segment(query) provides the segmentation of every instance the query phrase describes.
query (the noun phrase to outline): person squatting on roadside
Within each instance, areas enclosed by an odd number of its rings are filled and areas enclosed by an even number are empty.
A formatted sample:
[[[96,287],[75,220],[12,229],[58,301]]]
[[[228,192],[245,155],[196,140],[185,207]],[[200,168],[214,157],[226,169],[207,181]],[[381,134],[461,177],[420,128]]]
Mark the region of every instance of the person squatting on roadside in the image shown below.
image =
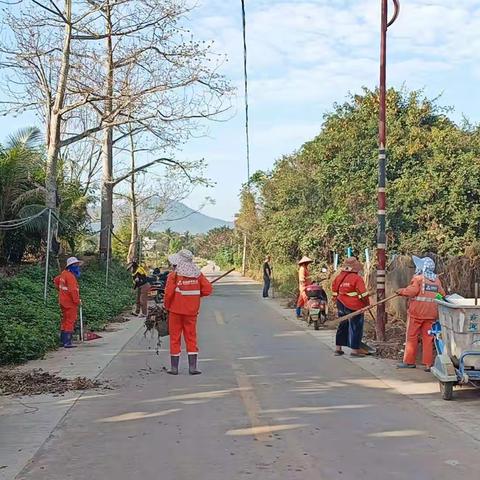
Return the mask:
[[[171,255],[168,259],[171,264],[176,266],[174,271],[169,274],[166,285],[164,303],[168,313],[170,344],[171,368],[168,373],[172,375],[178,375],[179,361],[181,353],[181,341],[182,333],[186,344],[190,375],[197,375],[201,373],[197,368],[198,355],[197,334],[197,319],[200,307],[201,298],[211,295],[213,291],[212,285],[193,262],[193,253],[187,250],[182,250],[176,254]]]
[[[422,360],[425,367],[425,371],[429,371],[433,363],[433,338],[429,333],[434,323],[438,317],[438,308],[435,299],[438,294],[445,296],[445,291],[440,281],[435,273],[435,263],[430,257],[420,258],[413,255],[413,259],[416,269],[415,273],[409,286],[398,290],[397,293],[409,299],[407,328],[406,337],[406,344],[403,361],[397,365],[397,368],[416,368],[416,360],[419,336],[422,336]]]
[[[269,296],[269,291],[271,283],[272,270],[270,265],[271,257],[267,256],[263,264],[263,280],[264,284],[263,291],[263,298],[268,298]]]
[[[136,306],[134,314],[138,316],[141,311],[141,317],[146,317],[148,313],[148,295],[151,288],[148,278],[146,270],[135,261],[133,261],[129,267],[132,273],[132,279],[134,283],[134,290],[136,290]]]
[[[342,266],[341,271],[335,278],[332,285],[332,289],[333,295],[336,300],[339,318],[368,306],[370,302],[368,293],[363,279],[360,273],[363,269],[363,265],[354,257],[350,257],[345,260]],[[360,314],[352,318],[341,321],[337,328],[336,339],[336,348],[335,355],[340,356],[344,354],[342,347],[345,346],[352,348],[351,356],[358,357],[364,357],[361,347],[363,334],[364,318],[364,314]]]
[[[296,312],[297,318],[301,318],[302,313],[302,309],[306,302],[307,302],[306,289],[307,286],[311,285],[312,282],[310,276],[309,269],[309,265],[314,261],[305,256],[298,262],[299,268],[298,276],[299,286],[299,294],[297,302]]]
[[[80,276],[80,267],[82,262],[75,257],[67,258],[66,267],[59,275],[54,278],[54,284],[58,292],[59,302],[62,314],[61,323],[61,332],[60,339],[64,348],[74,348],[72,341],[73,334],[78,316],[78,309],[81,302],[80,298],[78,281],[77,280]]]

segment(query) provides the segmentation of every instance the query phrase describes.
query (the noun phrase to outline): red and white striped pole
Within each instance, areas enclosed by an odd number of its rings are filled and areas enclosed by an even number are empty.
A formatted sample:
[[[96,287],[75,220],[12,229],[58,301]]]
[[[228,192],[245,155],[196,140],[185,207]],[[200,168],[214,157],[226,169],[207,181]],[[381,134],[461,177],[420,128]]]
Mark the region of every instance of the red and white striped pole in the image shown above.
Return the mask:
[[[378,220],[377,243],[377,302],[385,299],[386,261],[386,164],[387,157],[386,144],[386,64],[387,42],[387,30],[394,23],[398,16],[400,8],[399,0],[393,0],[394,4],[394,14],[391,20],[388,22],[388,0],[381,0],[381,35],[380,58],[379,117],[379,145],[378,168]],[[386,319],[385,304],[383,303],[377,307],[376,329],[377,341],[385,341],[385,327]]]

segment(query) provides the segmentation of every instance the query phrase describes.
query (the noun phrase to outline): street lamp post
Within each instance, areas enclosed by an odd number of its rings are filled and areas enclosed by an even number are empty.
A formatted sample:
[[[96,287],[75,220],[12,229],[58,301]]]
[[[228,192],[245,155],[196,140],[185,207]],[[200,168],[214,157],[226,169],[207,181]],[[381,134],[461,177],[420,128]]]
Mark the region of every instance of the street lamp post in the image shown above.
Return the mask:
[[[399,0],[393,0],[394,6],[394,14],[390,21],[388,19],[388,0],[381,0],[381,36],[380,57],[379,118],[379,146],[378,169],[378,221],[377,244],[377,301],[385,299],[386,259],[386,163],[387,156],[386,153],[386,64],[387,42],[387,30],[394,23],[398,16],[400,9],[400,5]],[[380,304],[377,308],[376,331],[378,341],[385,341],[385,325],[386,321],[385,304]]]

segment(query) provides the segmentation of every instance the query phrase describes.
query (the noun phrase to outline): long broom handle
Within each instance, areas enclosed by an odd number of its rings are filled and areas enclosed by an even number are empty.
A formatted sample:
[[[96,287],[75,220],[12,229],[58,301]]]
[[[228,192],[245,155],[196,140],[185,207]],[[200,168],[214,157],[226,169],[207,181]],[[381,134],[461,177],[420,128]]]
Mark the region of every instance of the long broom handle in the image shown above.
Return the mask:
[[[394,294],[382,300],[371,305],[369,305],[361,309],[344,316],[339,318],[338,320],[340,321],[347,320],[365,312],[370,310],[378,305],[382,304],[391,300],[399,296],[399,294]]]
[[[80,341],[83,342],[84,342],[84,330],[83,315],[83,311],[81,303],[79,308],[80,320]]]
[[[223,278],[234,271],[235,271],[235,268],[233,268],[228,271],[220,276],[214,279],[210,282],[211,284],[215,283]]]

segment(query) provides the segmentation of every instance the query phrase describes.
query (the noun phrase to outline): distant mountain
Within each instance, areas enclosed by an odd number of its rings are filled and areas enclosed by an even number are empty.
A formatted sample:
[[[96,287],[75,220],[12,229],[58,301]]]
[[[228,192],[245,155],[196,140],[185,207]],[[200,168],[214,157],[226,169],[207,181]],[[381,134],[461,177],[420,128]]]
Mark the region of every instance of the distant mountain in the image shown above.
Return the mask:
[[[150,230],[154,232],[160,232],[169,229],[176,232],[181,233],[189,232],[195,234],[205,233],[212,229],[225,226],[229,227],[233,227],[233,222],[230,222],[208,216],[200,212],[194,210],[184,204],[179,202],[175,202],[169,208],[167,213],[158,221],[151,226]]]
[[[206,233],[211,229],[225,226],[233,229],[234,223],[211,217],[194,210],[180,202],[174,202],[168,206],[168,211],[148,229],[152,232],[162,232],[168,229],[178,233],[183,233],[188,232],[192,234],[197,234]],[[99,208],[95,208],[89,213],[94,220],[89,227],[94,231],[100,231],[100,224],[99,220],[100,214]],[[120,225],[120,220],[118,217],[118,209],[114,214],[114,225]],[[152,206],[156,205],[155,198],[152,202]]]

